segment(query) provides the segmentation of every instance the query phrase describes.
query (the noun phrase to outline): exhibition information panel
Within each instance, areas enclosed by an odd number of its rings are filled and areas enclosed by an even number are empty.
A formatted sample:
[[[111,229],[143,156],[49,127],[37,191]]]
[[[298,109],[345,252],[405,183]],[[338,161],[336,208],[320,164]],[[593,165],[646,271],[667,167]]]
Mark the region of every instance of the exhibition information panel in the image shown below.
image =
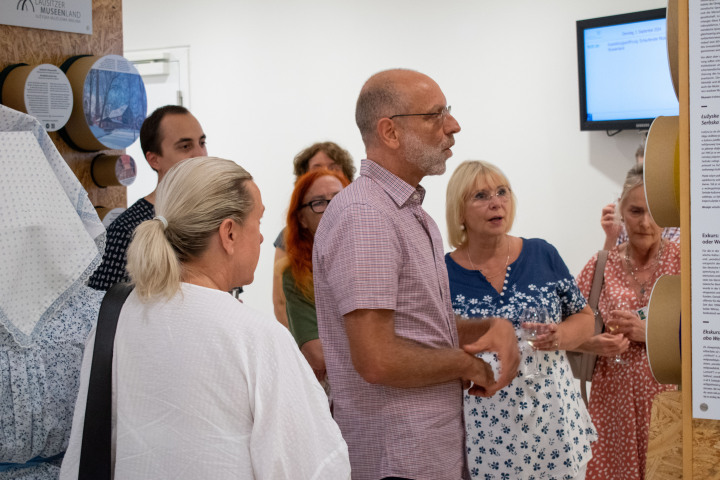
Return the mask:
[[[691,255],[692,277],[692,368],[693,418],[720,419],[720,3],[714,0],[689,0],[689,73],[690,87],[689,110],[690,144]]]

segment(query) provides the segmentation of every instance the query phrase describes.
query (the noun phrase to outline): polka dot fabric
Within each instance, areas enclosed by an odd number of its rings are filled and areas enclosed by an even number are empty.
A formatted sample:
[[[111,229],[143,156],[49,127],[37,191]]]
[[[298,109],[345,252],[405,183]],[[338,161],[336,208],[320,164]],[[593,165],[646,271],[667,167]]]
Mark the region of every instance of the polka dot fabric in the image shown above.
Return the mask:
[[[0,327],[0,462],[0,480],[48,480],[57,478],[60,464],[56,456],[66,449],[79,379],[79,370],[86,337],[96,321],[102,294],[86,287],[84,283],[100,261],[104,245],[105,231],[85,191],[41,125],[35,118],[0,105],[0,169],[4,173],[0,193]],[[37,457],[54,459],[49,462],[25,464]]]
[[[669,390],[675,390],[676,386],[659,384],[654,380],[648,362],[644,343],[631,342],[630,348],[620,356],[627,364],[615,365],[612,357],[599,357],[593,375],[589,410],[600,439],[593,446],[593,457],[588,466],[586,480],[640,480],[644,478],[652,400],[658,393]],[[604,319],[609,318],[609,313],[620,300],[624,300],[632,309],[639,309],[645,306],[637,297],[623,266],[624,258],[616,247],[609,253],[604,275],[605,283],[598,302],[598,307]],[[676,275],[680,273],[680,253],[678,244],[666,240],[659,266],[652,279],[651,285],[663,274]],[[587,264],[578,278],[578,284],[584,295],[588,296],[595,268],[597,254]]]
[[[4,174],[0,197],[0,261],[4,273],[0,278],[0,323],[18,344],[28,347],[36,340],[35,335],[76,289],[83,284],[100,262],[104,245],[105,231],[86,193],[41,126],[34,118],[0,105],[0,169]]]

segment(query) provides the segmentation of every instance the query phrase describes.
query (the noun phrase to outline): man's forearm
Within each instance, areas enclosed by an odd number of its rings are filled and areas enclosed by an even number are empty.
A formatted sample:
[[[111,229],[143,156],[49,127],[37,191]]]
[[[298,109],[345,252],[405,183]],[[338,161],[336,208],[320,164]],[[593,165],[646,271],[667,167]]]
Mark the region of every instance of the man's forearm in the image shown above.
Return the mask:
[[[452,348],[432,348],[396,335],[394,329],[394,312],[387,310],[358,310],[345,316],[346,326],[353,365],[360,375],[369,383],[408,388],[432,385],[457,380],[466,379],[483,383],[488,381],[485,377],[485,363],[460,349]]]
[[[465,319],[456,315],[456,321],[460,346],[472,343],[485,334],[495,320],[495,318],[469,319]]]

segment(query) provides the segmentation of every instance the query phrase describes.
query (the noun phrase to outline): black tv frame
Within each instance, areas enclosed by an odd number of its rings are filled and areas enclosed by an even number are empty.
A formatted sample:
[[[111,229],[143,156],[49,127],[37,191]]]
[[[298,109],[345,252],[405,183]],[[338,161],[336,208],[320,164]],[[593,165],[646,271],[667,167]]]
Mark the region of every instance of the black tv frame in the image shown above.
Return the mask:
[[[632,130],[648,130],[654,118],[613,120],[607,121],[587,121],[587,100],[585,66],[585,52],[584,33],[586,29],[652,20],[666,18],[666,8],[655,9],[583,20],[576,21],[577,35],[578,75],[579,85],[580,131],[593,131],[604,130],[609,131]]]

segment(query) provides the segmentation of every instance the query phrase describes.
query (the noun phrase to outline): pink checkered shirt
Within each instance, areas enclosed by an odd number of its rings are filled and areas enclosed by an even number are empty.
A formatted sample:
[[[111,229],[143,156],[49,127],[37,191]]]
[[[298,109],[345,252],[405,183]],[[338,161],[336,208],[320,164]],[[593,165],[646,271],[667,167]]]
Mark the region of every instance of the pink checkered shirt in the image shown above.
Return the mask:
[[[343,315],[358,309],[393,309],[396,334],[428,347],[449,348],[458,346],[457,330],[451,307],[450,293],[441,237],[437,226],[421,206],[425,191],[419,185],[416,189],[371,160],[363,160],[359,178],[335,197],[324,214],[316,234],[313,255],[315,294],[318,325],[334,400],[334,415],[348,445],[354,480],[377,480],[387,476],[439,480],[457,480],[465,476],[464,429],[462,409],[462,387],[460,381],[419,388],[406,389],[370,384],[364,381],[352,365]]]

